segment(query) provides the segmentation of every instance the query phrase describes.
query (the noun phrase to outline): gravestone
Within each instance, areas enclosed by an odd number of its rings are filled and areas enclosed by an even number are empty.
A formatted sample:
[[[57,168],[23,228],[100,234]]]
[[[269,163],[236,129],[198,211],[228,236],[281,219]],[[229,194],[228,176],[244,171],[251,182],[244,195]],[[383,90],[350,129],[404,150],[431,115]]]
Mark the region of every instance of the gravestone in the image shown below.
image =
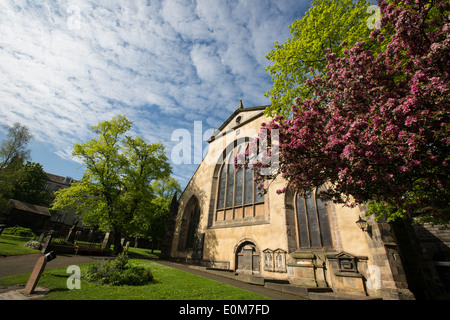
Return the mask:
[[[30,294],[34,293],[34,291],[47,263],[48,262],[56,258],[56,255],[52,252],[50,252],[46,254],[46,255],[39,258],[34,268],[25,288],[24,291],[26,294]]]
[[[102,248],[105,250],[109,250],[112,242],[111,232],[106,232],[102,243]]]
[[[78,220],[75,220],[72,227],[70,229],[68,234],[66,238],[66,241],[71,242],[73,243],[75,239],[75,235],[77,231]]]
[[[47,251],[50,245],[51,241],[53,237],[53,234],[54,230],[50,230],[47,235],[47,237],[42,249],[41,252],[45,254],[46,252],[47,254]]]
[[[39,240],[38,238],[38,242],[43,242],[44,238],[46,234],[47,233],[43,232],[40,234]]]
[[[125,255],[128,251],[130,245],[130,241],[127,241],[125,246],[124,249],[124,250]]]

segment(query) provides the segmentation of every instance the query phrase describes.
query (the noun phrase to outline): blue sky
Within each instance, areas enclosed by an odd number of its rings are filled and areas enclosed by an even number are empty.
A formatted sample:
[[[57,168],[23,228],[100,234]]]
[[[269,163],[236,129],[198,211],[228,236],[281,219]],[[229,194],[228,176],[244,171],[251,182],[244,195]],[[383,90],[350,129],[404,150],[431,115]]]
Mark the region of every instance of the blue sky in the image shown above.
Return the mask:
[[[265,105],[270,102],[262,95],[273,86],[266,68],[269,63],[265,57],[276,41],[283,42],[290,36],[289,27],[294,20],[301,18],[310,5],[310,1],[296,0],[232,0],[179,1],[175,0],[79,1],[17,1],[1,0],[0,6],[0,123],[7,126],[17,122],[28,127],[35,137],[30,145],[32,161],[41,163],[47,172],[80,179],[84,171],[77,160],[72,157],[73,143],[87,141],[92,137],[89,127],[119,114],[125,115],[134,122],[133,133],[141,136],[149,143],[160,141],[165,145],[169,159],[173,147],[178,143],[170,138],[176,129],[186,129],[193,134],[195,121],[201,121],[203,132],[219,127],[238,106],[240,99],[246,107]],[[199,164],[173,164],[173,176],[178,179],[183,189]],[[2,127],[0,134],[2,140],[6,131]]]

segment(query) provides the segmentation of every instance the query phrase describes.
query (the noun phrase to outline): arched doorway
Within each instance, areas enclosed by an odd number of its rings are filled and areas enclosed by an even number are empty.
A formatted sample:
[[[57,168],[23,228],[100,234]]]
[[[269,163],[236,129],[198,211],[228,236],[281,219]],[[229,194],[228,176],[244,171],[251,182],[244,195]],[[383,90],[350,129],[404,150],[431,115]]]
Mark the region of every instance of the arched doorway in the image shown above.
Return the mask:
[[[260,249],[256,246],[254,242],[248,240],[244,240],[239,243],[235,251],[235,255],[236,273],[247,274],[260,274]]]

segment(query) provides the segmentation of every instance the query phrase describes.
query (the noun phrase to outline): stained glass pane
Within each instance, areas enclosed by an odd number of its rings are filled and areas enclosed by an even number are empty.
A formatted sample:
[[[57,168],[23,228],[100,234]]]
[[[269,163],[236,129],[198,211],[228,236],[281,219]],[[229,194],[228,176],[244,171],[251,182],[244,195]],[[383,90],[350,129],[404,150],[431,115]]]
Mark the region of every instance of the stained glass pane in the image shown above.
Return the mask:
[[[233,206],[234,190],[234,182],[235,170],[233,162],[234,158],[233,159],[234,154],[232,152],[227,163],[227,182],[226,201],[225,206],[227,207],[231,207]]]
[[[259,194],[258,192],[257,185],[256,183],[253,183],[254,187],[255,197],[255,202],[260,202],[264,201],[264,195],[263,193]]]
[[[240,170],[236,172],[236,176],[235,187],[236,187],[235,192],[235,205],[237,206],[242,205],[243,201],[243,186],[244,172],[244,168],[241,168]],[[243,152],[241,146],[239,146],[237,153],[238,155]]]
[[[318,221],[316,212],[314,194],[310,194],[312,195],[307,196],[306,201],[307,215],[308,219],[309,231],[311,243],[311,247],[321,247],[320,233]]]
[[[245,191],[244,202],[245,204],[249,204],[253,203],[253,188],[254,184],[253,179],[253,174],[251,170],[250,169],[246,169],[248,170],[245,170]]]
[[[309,242],[308,229],[306,215],[305,206],[305,202],[303,197],[298,197],[296,198],[297,218],[298,224],[298,228],[300,243],[300,247],[310,247]]]
[[[189,220],[188,232],[187,237],[185,248],[192,248],[194,244],[195,238],[195,236],[197,232],[199,220],[199,215],[200,215],[198,203],[195,208],[191,212]]]
[[[243,168],[237,172],[234,166],[234,159],[236,154],[240,154],[245,149],[247,142],[242,142],[231,152],[227,154],[225,163],[219,175],[217,203],[218,214],[223,211],[220,209],[238,207],[234,209],[234,215],[241,217],[254,216],[255,214],[253,205],[251,206],[252,212],[248,212],[249,205],[253,204],[255,202],[264,202],[264,194],[258,197],[256,190],[256,186],[253,180],[253,171],[249,168]],[[239,207],[244,205],[248,205],[240,211],[236,211]]]
[[[225,198],[225,193],[226,173],[226,166],[225,164],[222,168],[221,173],[219,179],[219,188],[218,193],[217,208],[219,209],[224,208]]]
[[[320,188],[318,188],[316,193],[316,197],[317,209],[319,218],[320,226],[320,230],[322,238],[322,243],[324,247],[332,247],[332,240],[327,209],[324,202],[318,198],[317,199],[317,194],[321,193],[320,192]]]
[[[235,200],[235,205],[242,205],[243,199],[243,187],[244,171],[242,168],[240,171],[236,172],[236,181]]]

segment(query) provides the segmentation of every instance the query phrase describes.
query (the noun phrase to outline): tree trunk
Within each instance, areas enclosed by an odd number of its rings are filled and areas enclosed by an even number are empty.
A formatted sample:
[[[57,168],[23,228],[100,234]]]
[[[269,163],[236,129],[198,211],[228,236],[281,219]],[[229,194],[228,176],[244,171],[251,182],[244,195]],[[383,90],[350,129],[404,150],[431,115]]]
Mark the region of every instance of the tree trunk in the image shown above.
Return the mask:
[[[121,244],[121,233],[120,231],[115,229],[113,235],[113,242],[114,248],[112,253],[114,254],[112,255],[117,255],[123,252],[123,247]]]

